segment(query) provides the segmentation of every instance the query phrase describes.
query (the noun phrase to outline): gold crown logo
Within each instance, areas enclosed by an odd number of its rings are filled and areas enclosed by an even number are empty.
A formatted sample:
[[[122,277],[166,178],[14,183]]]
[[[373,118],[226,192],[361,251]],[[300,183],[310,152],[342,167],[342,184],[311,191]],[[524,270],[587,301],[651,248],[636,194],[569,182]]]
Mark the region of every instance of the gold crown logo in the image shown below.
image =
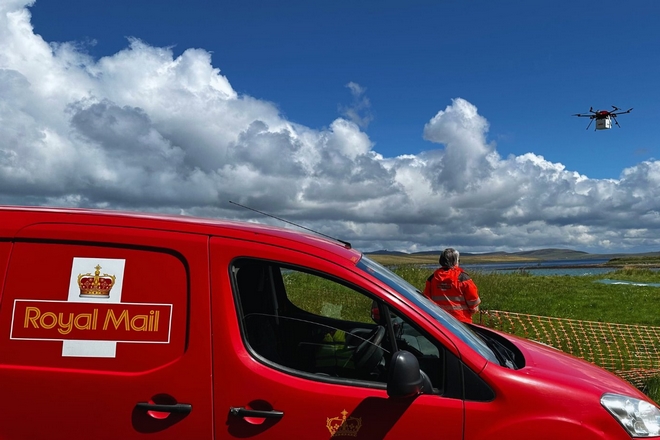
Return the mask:
[[[113,275],[105,274],[101,275],[100,271],[102,266],[98,265],[95,268],[95,273],[92,275],[91,273],[81,274],[78,275],[78,283],[80,290],[80,297],[109,298],[111,290],[115,283],[116,277]]]
[[[326,425],[332,437],[347,436],[352,437],[356,437],[361,427],[362,423],[361,418],[351,417],[347,418],[348,412],[344,409],[341,413],[342,417],[327,418],[327,422]]]

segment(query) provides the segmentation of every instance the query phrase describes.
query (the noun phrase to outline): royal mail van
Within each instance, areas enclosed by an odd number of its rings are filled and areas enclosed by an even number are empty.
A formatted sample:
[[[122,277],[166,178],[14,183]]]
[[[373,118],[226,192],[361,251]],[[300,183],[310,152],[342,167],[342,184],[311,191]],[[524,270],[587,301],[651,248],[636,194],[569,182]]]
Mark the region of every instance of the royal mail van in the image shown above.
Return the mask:
[[[0,440],[31,439],[312,439],[345,438],[368,439],[618,439],[659,436],[660,411],[645,395],[612,374],[549,347],[477,326],[462,325],[422,296],[416,288],[344,243],[284,228],[207,219],[67,209],[0,207]]]

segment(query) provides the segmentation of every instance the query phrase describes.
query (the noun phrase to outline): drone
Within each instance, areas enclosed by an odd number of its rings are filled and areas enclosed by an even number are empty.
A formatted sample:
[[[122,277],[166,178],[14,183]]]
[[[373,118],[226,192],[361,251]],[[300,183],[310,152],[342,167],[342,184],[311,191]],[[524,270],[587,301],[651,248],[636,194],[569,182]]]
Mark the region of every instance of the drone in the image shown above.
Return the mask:
[[[590,107],[589,113],[581,113],[575,114],[572,116],[583,117],[588,117],[591,119],[586,129],[588,130],[594,119],[596,120],[596,125],[594,130],[604,130],[612,128],[612,119],[617,126],[621,127],[616,119],[618,115],[629,113],[634,109],[632,108],[625,111],[620,111],[621,109],[613,105],[613,111],[603,110],[593,110],[593,107]]]

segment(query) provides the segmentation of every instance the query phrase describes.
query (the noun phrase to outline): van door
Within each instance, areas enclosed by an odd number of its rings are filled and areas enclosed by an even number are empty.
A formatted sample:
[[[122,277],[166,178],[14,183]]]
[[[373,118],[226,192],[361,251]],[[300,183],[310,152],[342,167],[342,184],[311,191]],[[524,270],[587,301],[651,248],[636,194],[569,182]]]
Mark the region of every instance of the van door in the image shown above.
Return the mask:
[[[2,294],[7,265],[12,245],[12,243],[8,241],[0,241],[0,305],[2,302]]]
[[[9,262],[0,312],[0,438],[97,439],[127,439],[151,437],[161,439],[212,438],[212,411],[208,271],[208,237],[197,235],[127,228],[80,225],[45,224],[27,227],[16,238]]]
[[[433,393],[407,398],[389,398],[386,391],[387,367],[392,345],[383,334],[377,317],[373,316],[373,304],[381,300],[369,290],[377,288],[358,275],[319,257],[279,247],[222,238],[211,238],[211,267],[213,320],[214,338],[214,395],[216,438],[257,438],[261,439],[354,437],[359,438],[407,438],[413,435],[426,434],[436,438],[458,440],[463,438],[463,403],[458,359],[402,313],[392,314],[391,319],[397,323],[396,339],[399,347],[415,352],[433,383]]]

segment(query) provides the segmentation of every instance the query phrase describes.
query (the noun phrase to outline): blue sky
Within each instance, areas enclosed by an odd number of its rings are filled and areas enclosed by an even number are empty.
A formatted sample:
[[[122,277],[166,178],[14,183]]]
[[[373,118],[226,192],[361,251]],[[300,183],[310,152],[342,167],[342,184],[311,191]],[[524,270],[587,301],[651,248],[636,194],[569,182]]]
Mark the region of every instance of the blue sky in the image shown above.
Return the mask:
[[[338,107],[350,105],[352,96],[346,86],[350,81],[364,87],[373,119],[365,130],[383,155],[413,154],[436,147],[421,138],[423,123],[458,96],[471,102],[490,123],[489,140],[494,141],[502,155],[532,152],[593,178],[618,178],[622,168],[659,155],[657,121],[660,116],[660,62],[657,55],[660,49],[660,4],[656,1],[543,2],[533,1],[285,1],[109,1],[56,1],[37,1],[32,9],[34,30],[48,41],[96,42],[86,48],[93,57],[109,56],[126,47],[128,37],[136,37],[153,46],[171,46],[176,57],[188,48],[201,48],[213,53],[213,63],[230,81],[236,91],[275,103],[290,120],[315,128],[326,126],[338,115]],[[622,128],[601,132],[585,131],[588,120],[569,117],[590,108],[611,109],[612,104],[626,109],[634,106],[634,113],[618,118]]]
[[[254,219],[226,202],[232,199],[346,239],[361,248],[415,251],[450,246],[474,252],[562,247],[600,253],[650,251],[660,249],[660,141],[656,121],[659,98],[660,3],[652,0],[630,2],[444,1],[146,1],[0,0],[0,143],[0,203],[102,207]],[[610,109],[612,105],[634,111],[618,118],[621,127],[603,131],[586,130],[588,119],[570,116],[590,109]]]

